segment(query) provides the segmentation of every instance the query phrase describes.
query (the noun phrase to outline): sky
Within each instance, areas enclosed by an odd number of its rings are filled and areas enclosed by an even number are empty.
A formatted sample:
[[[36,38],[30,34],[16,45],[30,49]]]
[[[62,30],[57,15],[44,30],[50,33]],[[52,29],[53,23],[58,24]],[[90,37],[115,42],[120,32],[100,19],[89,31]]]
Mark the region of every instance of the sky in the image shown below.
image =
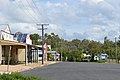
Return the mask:
[[[99,41],[103,42],[105,36],[107,36],[110,40],[114,40],[114,38],[119,36],[120,34],[120,0],[0,0],[0,24],[9,24],[11,29],[12,33],[19,32],[32,34],[30,33],[37,33],[41,35],[41,31],[37,30],[42,26],[35,25],[45,23],[49,24],[49,26],[43,26],[47,28],[48,29],[44,32],[49,34],[49,33],[53,32],[57,34],[61,37],[68,40],[76,39],[87,39]]]

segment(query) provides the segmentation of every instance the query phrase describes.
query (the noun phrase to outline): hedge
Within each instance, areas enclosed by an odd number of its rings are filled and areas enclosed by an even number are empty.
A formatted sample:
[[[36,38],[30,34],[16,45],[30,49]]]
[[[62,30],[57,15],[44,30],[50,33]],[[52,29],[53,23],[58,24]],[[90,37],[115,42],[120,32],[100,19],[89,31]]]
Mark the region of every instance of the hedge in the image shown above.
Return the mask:
[[[19,73],[13,73],[11,74],[4,74],[0,75],[0,80],[46,80],[44,79],[31,76],[26,76],[22,75]]]

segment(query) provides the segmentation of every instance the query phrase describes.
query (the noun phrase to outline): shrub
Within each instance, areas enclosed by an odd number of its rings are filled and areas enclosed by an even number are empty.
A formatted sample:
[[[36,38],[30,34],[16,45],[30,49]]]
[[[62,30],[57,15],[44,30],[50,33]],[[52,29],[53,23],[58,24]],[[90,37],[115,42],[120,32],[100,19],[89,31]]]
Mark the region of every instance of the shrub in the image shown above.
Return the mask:
[[[31,76],[24,76],[18,73],[14,73],[10,74],[6,74],[0,75],[0,80],[46,80],[44,79]]]

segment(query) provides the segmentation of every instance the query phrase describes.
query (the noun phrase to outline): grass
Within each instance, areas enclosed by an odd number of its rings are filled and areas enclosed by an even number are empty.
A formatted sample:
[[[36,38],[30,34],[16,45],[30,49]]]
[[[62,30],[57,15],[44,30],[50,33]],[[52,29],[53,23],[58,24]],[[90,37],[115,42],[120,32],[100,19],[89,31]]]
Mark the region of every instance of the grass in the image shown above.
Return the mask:
[[[0,75],[0,80],[46,80],[44,79],[31,76],[26,76],[22,75],[19,73],[13,73],[11,74],[4,74]]]
[[[105,60],[99,60],[96,62],[101,63],[105,63]]]
[[[118,64],[115,62],[104,62],[107,64]]]

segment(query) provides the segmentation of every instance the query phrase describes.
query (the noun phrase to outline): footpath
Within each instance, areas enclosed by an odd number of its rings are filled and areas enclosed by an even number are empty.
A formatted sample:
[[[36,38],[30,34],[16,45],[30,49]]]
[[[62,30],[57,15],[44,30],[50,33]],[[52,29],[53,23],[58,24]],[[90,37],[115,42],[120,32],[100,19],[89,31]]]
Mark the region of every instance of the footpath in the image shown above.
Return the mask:
[[[13,65],[8,65],[10,66],[6,65],[0,65],[0,74],[7,73],[5,74],[10,73],[11,75],[11,72],[19,72],[32,69],[38,67],[40,67],[52,64],[59,63],[57,62],[53,61],[55,62],[51,61],[48,61],[43,64],[41,62],[35,63],[28,63],[28,65],[23,64]]]

